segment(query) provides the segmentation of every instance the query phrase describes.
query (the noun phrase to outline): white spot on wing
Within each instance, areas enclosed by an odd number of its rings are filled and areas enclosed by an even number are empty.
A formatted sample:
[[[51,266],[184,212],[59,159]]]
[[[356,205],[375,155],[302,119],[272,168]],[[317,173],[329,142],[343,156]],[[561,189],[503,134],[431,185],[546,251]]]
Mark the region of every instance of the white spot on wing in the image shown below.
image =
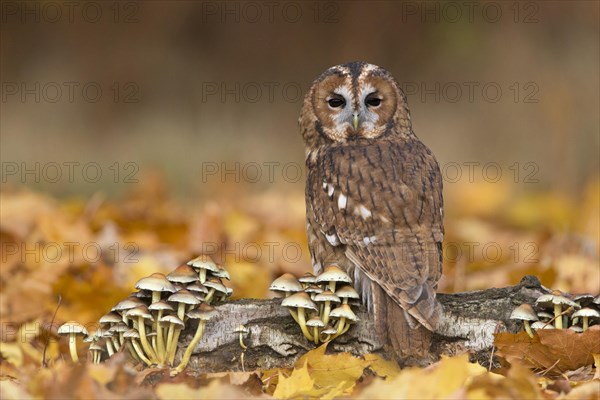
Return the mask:
[[[338,198],[338,207],[340,210],[345,209],[345,208],[347,204],[347,197],[343,194],[341,192]]]
[[[359,207],[359,211],[362,218],[365,219],[366,219],[372,216],[372,214],[370,210],[363,205],[360,205]]]
[[[329,198],[330,197],[332,197],[334,192],[334,188],[332,184],[327,184],[327,189]]]
[[[325,190],[327,189],[327,182],[325,181],[324,180],[322,186],[324,191]]]
[[[336,233],[334,233],[330,235],[329,234],[325,234],[325,236],[327,240],[332,246],[336,246],[340,244],[339,238],[338,237]]]
[[[364,236],[363,241],[365,245],[374,244],[376,242],[377,238],[376,236],[371,236],[369,237],[365,237]]]

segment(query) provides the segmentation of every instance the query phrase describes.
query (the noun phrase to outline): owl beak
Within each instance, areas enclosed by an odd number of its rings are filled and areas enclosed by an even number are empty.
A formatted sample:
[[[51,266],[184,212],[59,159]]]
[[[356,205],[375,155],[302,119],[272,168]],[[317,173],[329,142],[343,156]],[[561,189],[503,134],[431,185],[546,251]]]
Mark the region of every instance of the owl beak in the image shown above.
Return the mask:
[[[356,130],[358,129],[359,121],[359,114],[357,113],[353,113],[353,124],[354,130]]]

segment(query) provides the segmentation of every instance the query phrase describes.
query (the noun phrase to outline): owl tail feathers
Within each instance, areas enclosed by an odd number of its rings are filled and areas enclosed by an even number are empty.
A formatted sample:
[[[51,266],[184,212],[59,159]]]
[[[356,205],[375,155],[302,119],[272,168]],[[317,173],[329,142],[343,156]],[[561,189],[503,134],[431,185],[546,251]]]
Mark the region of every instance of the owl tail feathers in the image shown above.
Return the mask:
[[[435,357],[430,350],[433,340],[433,333],[424,326],[413,319],[411,324],[409,314],[382,290],[375,304],[379,305],[379,310],[375,310],[375,324],[379,336],[385,339],[385,349],[388,354],[393,354],[401,366],[425,366],[435,361]]]
[[[431,331],[435,331],[439,324],[443,311],[440,303],[436,299],[435,291],[427,284],[423,284],[420,296],[413,302],[403,302],[402,306],[409,315],[407,319],[409,324],[412,328],[416,328],[415,321],[410,319],[410,316],[417,320],[419,324]]]

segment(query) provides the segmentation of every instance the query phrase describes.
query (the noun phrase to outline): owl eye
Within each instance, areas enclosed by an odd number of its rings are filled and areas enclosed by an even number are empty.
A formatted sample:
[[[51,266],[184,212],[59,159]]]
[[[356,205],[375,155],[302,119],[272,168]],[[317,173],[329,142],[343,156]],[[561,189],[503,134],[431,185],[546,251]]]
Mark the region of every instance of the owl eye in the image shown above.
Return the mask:
[[[330,107],[334,108],[343,107],[344,107],[346,103],[344,99],[339,97],[333,97],[327,101]]]
[[[365,102],[366,105],[372,107],[378,107],[381,103],[381,98],[377,97],[375,93],[371,93],[366,97]]]

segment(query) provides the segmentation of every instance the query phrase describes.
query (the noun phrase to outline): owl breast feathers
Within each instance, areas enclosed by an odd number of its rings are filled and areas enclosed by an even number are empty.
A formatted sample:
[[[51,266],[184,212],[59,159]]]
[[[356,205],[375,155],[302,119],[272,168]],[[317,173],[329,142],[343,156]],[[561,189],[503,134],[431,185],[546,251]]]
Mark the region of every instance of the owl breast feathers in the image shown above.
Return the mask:
[[[315,81],[306,96],[299,124],[306,144],[307,183],[306,188],[307,230],[313,266],[317,272],[329,264],[336,264],[350,273],[362,294],[363,300],[374,314],[375,322],[381,331],[394,330],[390,319],[405,318],[409,326],[421,326],[434,331],[441,314],[441,309],[435,297],[435,289],[441,276],[442,262],[443,216],[442,181],[438,164],[432,153],[413,133],[406,98],[396,81],[386,70],[370,64],[356,62],[330,68]]]

